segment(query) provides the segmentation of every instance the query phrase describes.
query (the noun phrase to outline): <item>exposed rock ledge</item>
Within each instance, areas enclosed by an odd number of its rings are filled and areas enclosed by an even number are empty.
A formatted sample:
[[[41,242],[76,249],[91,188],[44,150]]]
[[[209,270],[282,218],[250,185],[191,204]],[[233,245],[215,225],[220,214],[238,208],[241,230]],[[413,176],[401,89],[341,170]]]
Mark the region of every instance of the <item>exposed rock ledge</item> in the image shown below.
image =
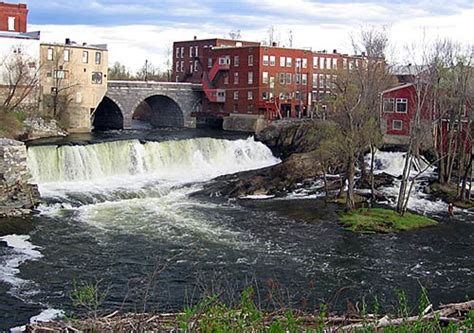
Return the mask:
[[[15,216],[20,216],[31,213],[39,201],[39,194],[37,186],[29,183],[29,177],[26,160],[27,156],[26,148],[23,142],[7,139],[0,139],[0,217]]]

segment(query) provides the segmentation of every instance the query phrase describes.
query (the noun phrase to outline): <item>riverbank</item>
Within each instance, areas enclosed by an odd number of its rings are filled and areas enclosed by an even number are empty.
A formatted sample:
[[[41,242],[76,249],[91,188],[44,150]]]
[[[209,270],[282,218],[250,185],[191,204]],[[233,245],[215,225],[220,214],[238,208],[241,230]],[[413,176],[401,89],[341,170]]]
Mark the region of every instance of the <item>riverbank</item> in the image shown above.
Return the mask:
[[[209,297],[196,306],[189,308],[184,312],[178,313],[140,313],[122,314],[117,311],[102,317],[87,318],[81,320],[73,319],[26,325],[25,331],[29,333],[52,332],[77,332],[81,331],[104,332],[189,332],[193,331],[208,332],[233,332],[237,333],[256,332],[282,333],[287,332],[355,332],[359,331],[368,332],[436,332],[444,330],[451,332],[471,332],[474,328],[474,301],[441,305],[436,311],[426,298],[420,301],[419,313],[411,314],[401,300],[396,314],[388,314],[370,313],[369,305],[362,301],[362,305],[349,303],[347,312],[338,314],[328,312],[327,305],[322,305],[319,311],[314,313],[307,313],[286,308],[270,312],[262,311],[252,299],[248,291],[244,291],[239,305],[229,306],[220,300],[217,295]]]

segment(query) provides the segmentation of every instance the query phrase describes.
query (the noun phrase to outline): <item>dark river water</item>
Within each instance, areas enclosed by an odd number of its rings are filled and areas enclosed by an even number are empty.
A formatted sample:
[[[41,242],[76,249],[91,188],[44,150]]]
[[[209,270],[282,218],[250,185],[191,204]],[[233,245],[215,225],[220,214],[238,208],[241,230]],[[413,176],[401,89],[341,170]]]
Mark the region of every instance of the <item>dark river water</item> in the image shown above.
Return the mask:
[[[289,304],[312,311],[322,302],[330,304],[331,309],[344,310],[348,299],[354,302],[365,297],[369,305],[376,296],[383,307],[389,311],[396,303],[395,290],[405,290],[413,307],[422,285],[428,289],[431,301],[435,303],[460,301],[474,297],[474,218],[470,212],[458,212],[453,219],[445,218],[443,205],[421,197],[413,201],[414,209],[434,215],[440,222],[438,227],[390,235],[359,235],[347,232],[338,225],[338,207],[324,204],[321,199],[295,195],[282,199],[256,200],[228,200],[220,197],[202,198],[187,196],[215,176],[279,163],[266,147],[241,135],[199,131],[164,131],[137,135],[133,133],[104,134],[100,137],[77,137],[72,139],[83,146],[70,146],[71,139],[61,142],[48,141],[30,147],[28,161],[33,178],[38,182],[45,201],[39,208],[41,213],[26,220],[2,221],[0,244],[0,330],[26,323],[37,314],[47,317],[60,311],[67,313],[76,312],[70,297],[75,285],[98,282],[101,289],[108,291],[102,309],[111,312],[118,309],[141,311],[175,311],[194,303],[204,294],[220,293],[231,302],[246,285],[255,285],[262,306],[271,308]],[[384,155],[381,159],[396,161],[393,155]]]

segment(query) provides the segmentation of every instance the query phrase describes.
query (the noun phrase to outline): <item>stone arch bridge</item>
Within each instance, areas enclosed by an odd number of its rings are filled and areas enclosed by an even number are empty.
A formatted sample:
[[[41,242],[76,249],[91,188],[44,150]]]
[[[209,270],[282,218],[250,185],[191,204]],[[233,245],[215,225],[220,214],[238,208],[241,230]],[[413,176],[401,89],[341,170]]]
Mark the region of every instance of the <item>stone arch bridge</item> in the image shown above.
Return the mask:
[[[134,127],[134,123],[140,123],[147,122],[153,127],[196,127],[196,122],[195,118],[191,116],[192,112],[200,111],[202,100],[202,87],[200,84],[165,82],[123,81],[109,81],[107,93],[92,115],[91,120],[94,129],[130,129]]]

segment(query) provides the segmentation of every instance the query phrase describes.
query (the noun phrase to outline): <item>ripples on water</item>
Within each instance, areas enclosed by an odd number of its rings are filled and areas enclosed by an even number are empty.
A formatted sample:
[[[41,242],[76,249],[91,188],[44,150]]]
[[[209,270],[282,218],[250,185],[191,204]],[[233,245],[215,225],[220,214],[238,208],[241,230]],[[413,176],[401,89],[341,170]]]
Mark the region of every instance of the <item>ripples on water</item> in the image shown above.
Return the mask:
[[[278,163],[267,148],[251,139],[237,141],[201,139],[172,143],[143,145],[136,141],[107,144],[97,147],[34,148],[29,154],[37,168],[32,172],[40,183],[40,189],[47,201],[40,206],[41,215],[32,218],[38,223],[29,236],[18,236],[24,247],[0,247],[0,260],[10,271],[0,284],[0,329],[22,323],[45,308],[71,310],[70,294],[74,281],[102,281],[101,285],[110,290],[105,306],[111,311],[123,306],[127,310],[143,309],[144,287],[155,269],[166,266],[156,279],[148,305],[150,309],[177,310],[196,300],[203,291],[240,290],[245,284],[256,284],[262,290],[261,301],[269,307],[273,303],[265,301],[265,290],[278,283],[283,301],[298,306],[303,298],[309,299],[308,309],[316,308],[320,302],[332,300],[336,308],[342,309],[347,298],[357,300],[365,296],[376,295],[387,309],[393,304],[395,287],[407,291],[411,301],[417,296],[420,283],[427,287],[434,303],[463,300],[465,296],[474,294],[473,258],[474,228],[471,217],[465,213],[450,221],[444,220],[439,227],[394,235],[357,235],[343,231],[337,224],[337,207],[306,198],[304,193],[295,193],[299,200],[247,200],[238,202],[221,199],[189,198],[189,194],[201,188],[201,182],[218,175]],[[74,171],[67,169],[79,164],[84,169]],[[48,162],[55,165],[54,172],[45,167]]]

